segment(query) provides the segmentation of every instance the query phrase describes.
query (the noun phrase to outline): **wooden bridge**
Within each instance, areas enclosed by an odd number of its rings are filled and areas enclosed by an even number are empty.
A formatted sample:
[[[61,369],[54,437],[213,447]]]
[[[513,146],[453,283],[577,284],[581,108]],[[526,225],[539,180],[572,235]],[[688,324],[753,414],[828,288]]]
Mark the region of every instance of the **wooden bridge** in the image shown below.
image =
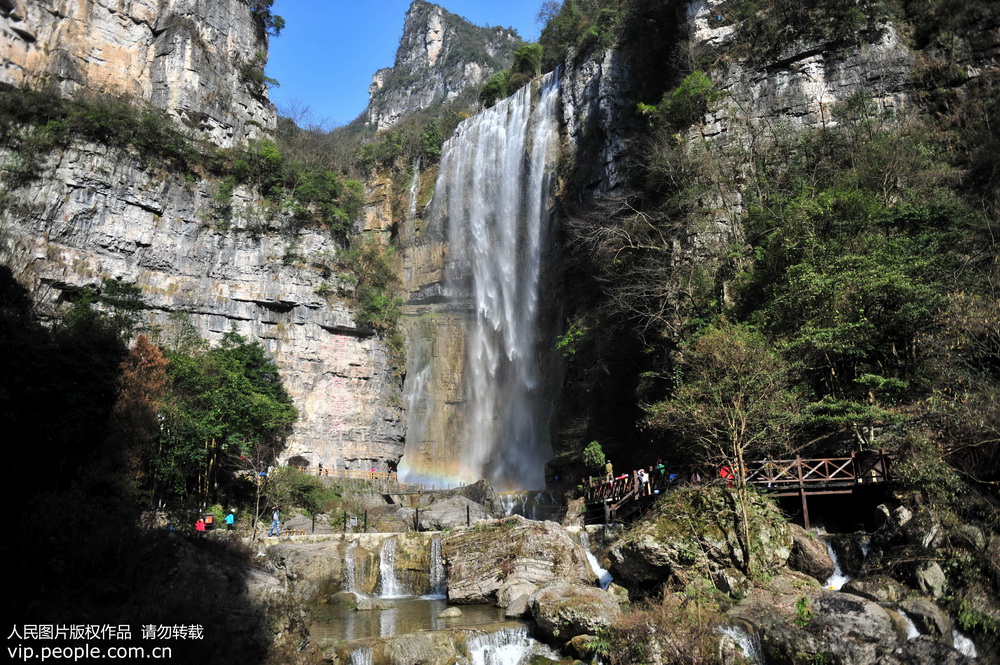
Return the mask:
[[[861,488],[891,482],[891,457],[883,451],[867,451],[853,454],[848,457],[809,459],[765,459],[747,463],[745,479],[748,485],[754,485],[779,497],[800,496],[802,504],[804,527],[810,528],[807,497],[816,495],[849,494]],[[665,473],[647,473],[645,482],[637,470],[608,482],[592,482],[583,490],[588,519],[608,521],[626,518],[646,508],[660,494],[682,483],[692,483],[691,479],[673,478]],[[714,473],[706,481],[712,484],[725,483],[732,486],[735,478],[729,466],[723,466],[727,473]]]

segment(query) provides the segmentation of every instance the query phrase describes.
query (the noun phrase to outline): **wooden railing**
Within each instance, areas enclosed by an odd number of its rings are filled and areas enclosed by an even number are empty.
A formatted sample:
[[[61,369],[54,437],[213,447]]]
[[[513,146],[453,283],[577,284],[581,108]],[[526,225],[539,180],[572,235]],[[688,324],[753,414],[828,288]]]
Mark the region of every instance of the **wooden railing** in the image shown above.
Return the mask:
[[[783,496],[792,494],[801,495],[843,493],[852,491],[859,486],[872,485],[889,482],[891,457],[883,451],[853,453],[848,457],[807,459],[767,459],[750,462],[746,470],[746,482]],[[599,504],[606,515],[612,518],[648,505],[652,497],[680,484],[691,484],[690,479],[654,472],[645,474],[645,483],[637,470],[610,480],[590,479],[583,489],[585,502],[593,506]],[[707,482],[733,484],[733,477],[720,476],[718,471],[701,475]]]
[[[849,457],[810,459],[801,458],[778,460],[767,459],[753,462],[748,465],[747,482],[770,489],[804,489],[808,492],[812,489],[849,487],[861,484],[874,484],[888,482],[890,478],[890,458],[883,451],[867,453],[854,453]]]

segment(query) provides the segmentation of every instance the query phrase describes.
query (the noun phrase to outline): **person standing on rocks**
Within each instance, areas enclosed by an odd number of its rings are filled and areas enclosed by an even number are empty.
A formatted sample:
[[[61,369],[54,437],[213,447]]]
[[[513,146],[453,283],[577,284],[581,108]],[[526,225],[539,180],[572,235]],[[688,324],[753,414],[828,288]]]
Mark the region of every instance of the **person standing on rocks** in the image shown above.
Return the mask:
[[[280,536],[280,512],[278,506],[273,506],[272,511],[272,522],[270,530],[268,536]]]
[[[225,521],[227,530],[235,530],[235,517],[236,509],[231,509],[230,513],[227,514],[224,520]]]

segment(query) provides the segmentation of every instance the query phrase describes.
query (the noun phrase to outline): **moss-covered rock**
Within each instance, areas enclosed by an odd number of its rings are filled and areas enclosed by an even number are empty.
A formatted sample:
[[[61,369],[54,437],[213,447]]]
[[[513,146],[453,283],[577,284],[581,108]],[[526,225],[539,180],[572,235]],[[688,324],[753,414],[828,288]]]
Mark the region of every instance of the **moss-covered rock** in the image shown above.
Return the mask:
[[[650,519],[640,522],[626,533],[611,549],[612,572],[616,580],[633,589],[655,590],[657,583],[670,582],[679,587],[695,579],[715,579],[722,570],[735,569],[745,574],[762,575],[771,574],[785,564],[792,550],[792,538],[788,525],[772,501],[762,496],[751,493],[748,509],[749,556],[750,566],[745,563],[743,539],[735,503],[737,493],[724,488],[692,488],[674,490],[663,497]]]
[[[556,582],[563,582],[590,585],[596,581],[582,548],[562,527],[552,522],[536,522],[515,516],[505,519],[478,523],[470,528],[458,529],[442,537],[442,551],[447,565],[449,601],[453,603],[495,603],[501,606],[515,600],[533,585],[537,588]]]
[[[563,643],[579,635],[594,635],[609,625],[614,617],[620,613],[617,601],[612,595],[596,587],[573,584],[556,584],[543,589],[535,594],[531,601],[531,612],[540,630],[546,638]]]

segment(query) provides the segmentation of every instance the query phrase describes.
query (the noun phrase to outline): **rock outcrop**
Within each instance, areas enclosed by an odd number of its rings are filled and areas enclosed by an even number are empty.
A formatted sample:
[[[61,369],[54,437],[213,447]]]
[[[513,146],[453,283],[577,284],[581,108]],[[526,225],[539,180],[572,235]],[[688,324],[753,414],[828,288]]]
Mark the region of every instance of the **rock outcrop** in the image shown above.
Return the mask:
[[[366,113],[367,121],[381,130],[395,125],[404,115],[456,97],[468,88],[476,90],[494,73],[510,65],[513,50],[522,43],[516,32],[502,28],[475,27],[464,19],[424,0],[415,0],[407,12],[403,33],[393,67],[378,70],[369,89],[370,99]]]
[[[267,54],[267,36],[245,0],[136,0],[124,3],[117,0],[8,0],[0,4],[0,81],[35,87],[54,86],[67,94],[98,93],[120,94],[145,101],[161,109],[221,147],[230,147],[255,137],[275,125],[275,117],[262,76]]]
[[[401,455],[404,427],[398,384],[385,343],[356,326],[348,304],[316,293],[325,280],[309,260],[337,250],[329,235],[318,229],[283,229],[277,221],[254,219],[258,203],[245,191],[234,197],[234,210],[240,211],[232,226],[223,227],[211,221],[214,184],[207,180],[190,182],[177,175],[146,168],[103,146],[79,145],[51,154],[42,168],[43,177],[29,187],[9,193],[14,204],[6,210],[14,263],[45,311],[84,287],[98,287],[105,278],[134,282],[142,291],[149,308],[147,324],[169,330],[171,313],[184,313],[202,336],[214,342],[230,329],[259,342],[274,359],[300,416],[285,453],[331,468],[382,469]]]
[[[445,535],[441,542],[447,568],[449,602],[459,604],[492,603],[505,607],[522,596],[531,596],[539,589],[557,582],[592,586],[594,577],[582,548],[557,524],[550,522],[534,522],[515,516],[502,520],[480,523],[470,528],[458,529]]]
[[[747,570],[744,554],[747,544],[750,549],[750,568],[759,573],[773,572],[784,565],[792,551],[792,537],[784,519],[773,505],[753,494],[749,511],[751,516],[750,543],[743,543],[741,535],[731,528],[733,521],[725,516],[733,512],[733,492],[722,488],[680,488],[672,491],[662,498],[651,518],[635,524],[609,552],[614,578],[626,587],[652,589],[667,581],[681,586],[698,577],[714,580],[718,588],[727,592],[742,584],[740,570]]]
[[[539,591],[531,598],[531,613],[545,639],[563,644],[580,635],[596,635],[608,626],[620,612],[617,600],[612,594],[595,587],[567,584],[554,584]]]

